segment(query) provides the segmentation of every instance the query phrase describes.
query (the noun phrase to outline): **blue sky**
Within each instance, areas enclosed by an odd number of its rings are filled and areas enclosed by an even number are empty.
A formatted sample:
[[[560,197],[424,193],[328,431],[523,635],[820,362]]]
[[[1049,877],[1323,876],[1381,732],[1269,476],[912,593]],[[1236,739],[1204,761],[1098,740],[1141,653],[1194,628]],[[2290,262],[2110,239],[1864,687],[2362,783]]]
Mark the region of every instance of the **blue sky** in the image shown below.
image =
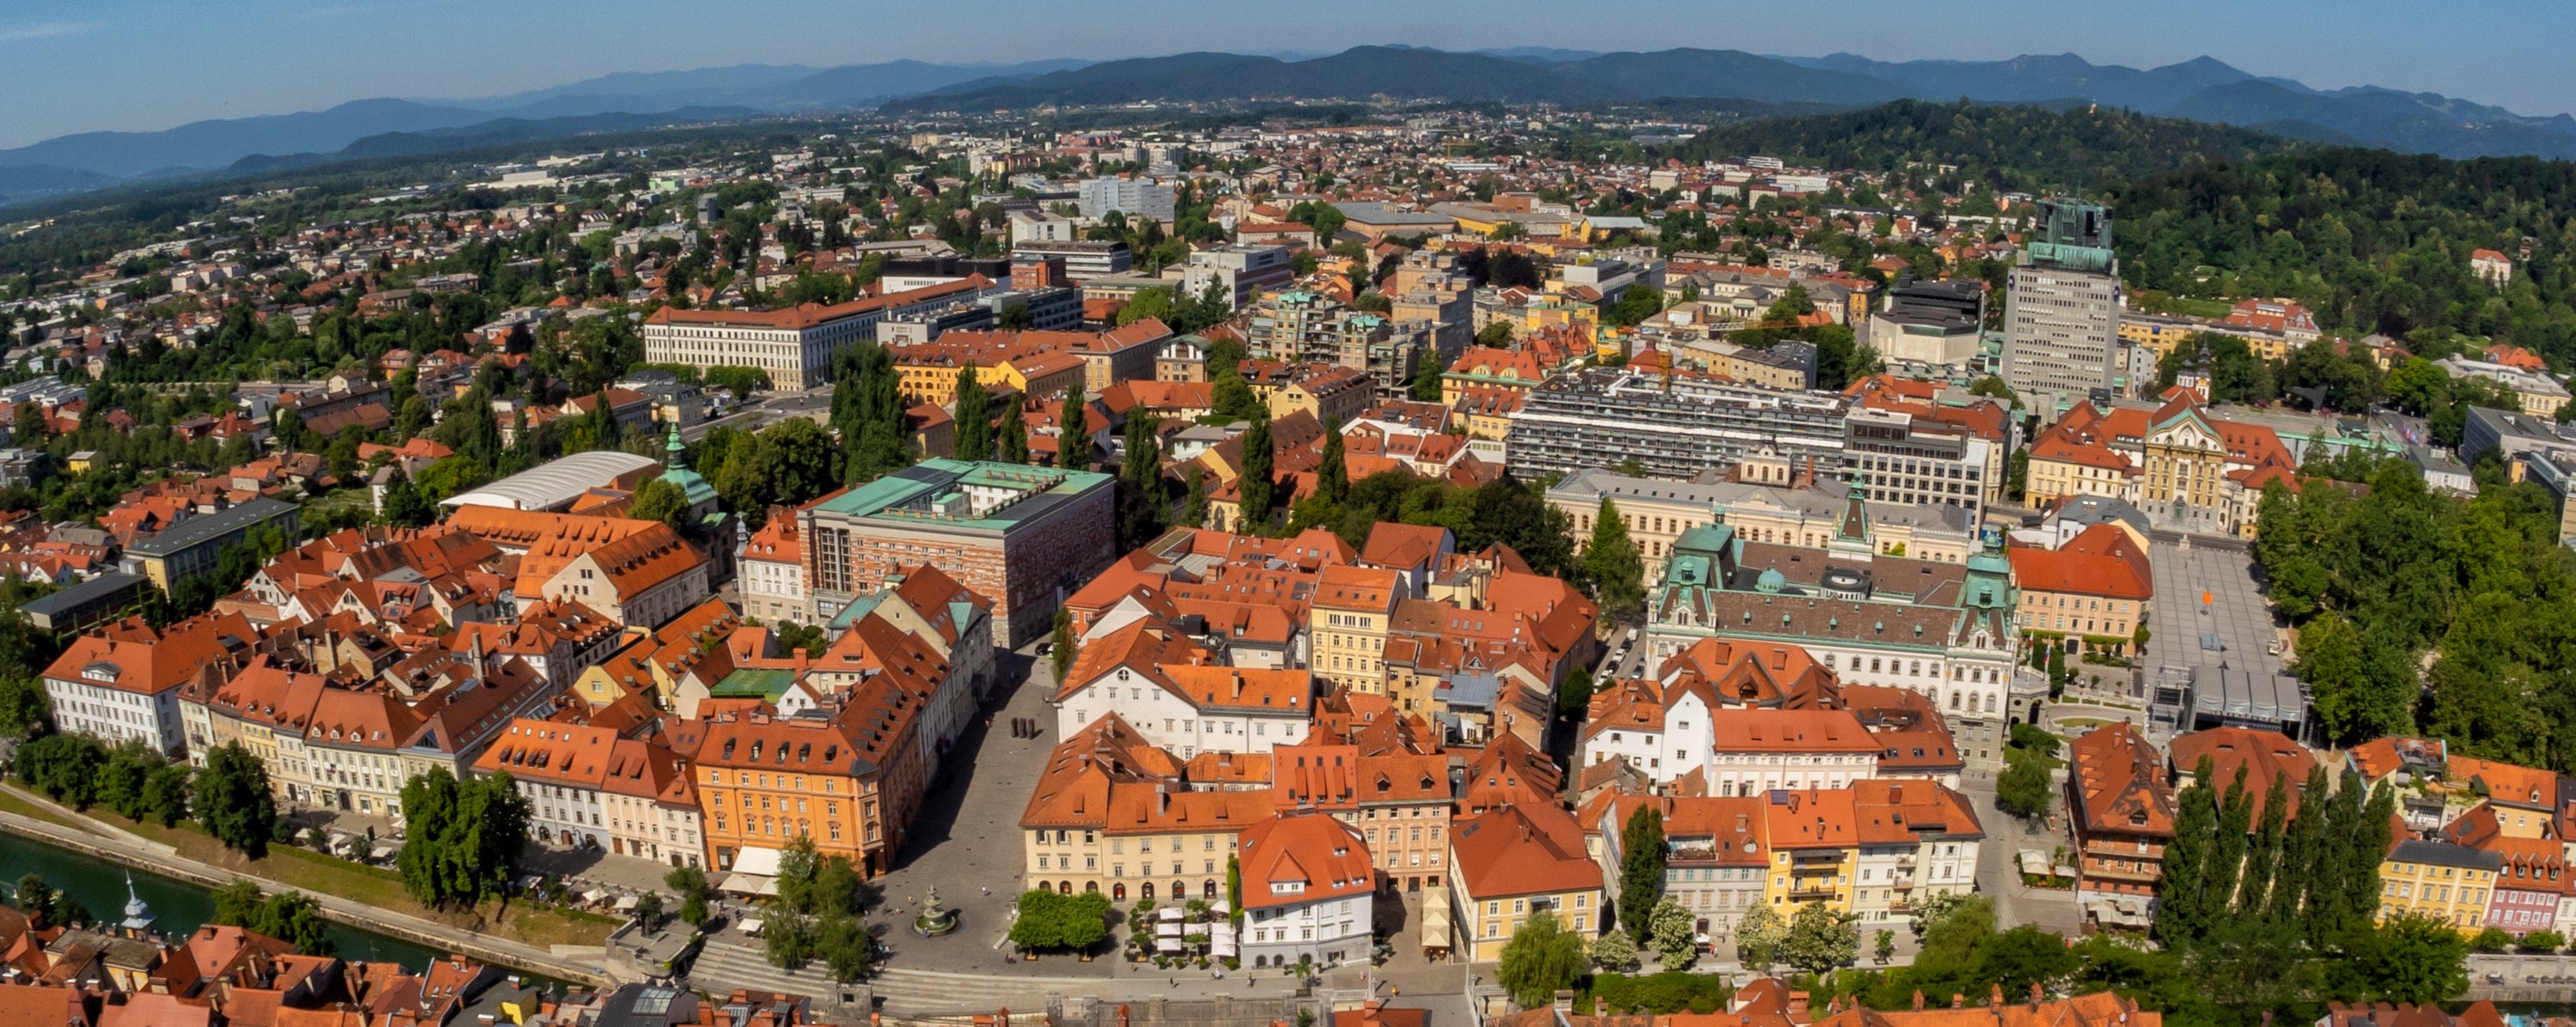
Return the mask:
[[[2445,93],[2533,114],[2576,110],[2576,77],[2565,73],[2564,41],[2576,37],[2576,4],[2560,0],[2125,0],[1866,0],[1821,6],[1734,0],[1304,0],[1252,4],[1221,0],[990,0],[974,5],[846,0],[8,0],[0,3],[0,148],[83,130],[155,130],[194,120],[293,112],[374,96],[471,97],[538,88],[614,71],[658,71],[754,62],[825,65],[911,58],[933,61],[1012,61],[1051,57],[1108,58],[1193,50],[1325,50],[1363,43],[1399,42],[1453,49],[1534,44],[1605,50],[1694,46],[1804,55],[1844,50],[1882,59],[1986,59],[2072,51],[2097,62],[2152,66],[2208,54],[2257,74],[2290,76],[2321,88],[2363,84]]]

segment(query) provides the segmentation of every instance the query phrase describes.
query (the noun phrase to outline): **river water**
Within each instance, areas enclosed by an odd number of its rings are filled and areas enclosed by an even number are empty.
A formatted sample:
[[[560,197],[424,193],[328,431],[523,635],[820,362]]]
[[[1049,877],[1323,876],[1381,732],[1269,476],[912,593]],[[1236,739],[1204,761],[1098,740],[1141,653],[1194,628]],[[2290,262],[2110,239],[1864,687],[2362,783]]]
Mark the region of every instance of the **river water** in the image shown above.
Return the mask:
[[[128,896],[126,867],[12,834],[0,834],[0,890],[13,900],[17,880],[27,873],[39,874],[51,887],[64,891],[102,921],[112,924],[121,918]],[[211,893],[191,883],[137,871],[132,874],[133,889],[156,916],[155,933],[185,937],[213,915]],[[344,959],[396,962],[417,973],[438,954],[411,943],[334,922],[327,926],[338,956]]]

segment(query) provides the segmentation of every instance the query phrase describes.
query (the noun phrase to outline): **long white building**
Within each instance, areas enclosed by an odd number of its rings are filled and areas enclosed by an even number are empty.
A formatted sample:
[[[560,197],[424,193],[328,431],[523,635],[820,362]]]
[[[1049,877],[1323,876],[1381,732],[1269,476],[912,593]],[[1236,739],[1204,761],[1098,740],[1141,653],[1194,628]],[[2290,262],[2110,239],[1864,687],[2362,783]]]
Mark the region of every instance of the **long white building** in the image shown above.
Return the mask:
[[[770,311],[660,309],[645,320],[643,328],[646,361],[699,367],[744,366],[761,368],[779,388],[806,388],[824,383],[836,355],[848,346],[873,337],[878,322],[915,311],[998,292],[1006,288],[978,274],[958,281],[862,298],[833,306],[810,304]]]

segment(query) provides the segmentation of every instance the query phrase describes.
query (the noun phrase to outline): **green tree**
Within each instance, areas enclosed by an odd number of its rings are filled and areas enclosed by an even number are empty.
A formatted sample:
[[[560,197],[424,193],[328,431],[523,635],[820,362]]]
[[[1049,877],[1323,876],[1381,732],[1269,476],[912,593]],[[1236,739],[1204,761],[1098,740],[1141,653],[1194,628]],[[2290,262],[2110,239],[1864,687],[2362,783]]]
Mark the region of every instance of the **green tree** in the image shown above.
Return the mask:
[[[1082,377],[1075,376],[1058,406],[1058,465],[1068,469],[1086,469],[1090,467],[1095,446],[1090,427],[1089,408]]]
[[[0,738],[24,739],[51,728],[52,718],[50,700],[42,683],[34,674],[16,669],[0,670]],[[18,618],[15,623],[23,624],[23,618]]]
[[[14,763],[19,778],[55,801],[80,809],[95,801],[97,783],[94,771],[106,759],[105,748],[93,736],[57,734],[40,737],[19,747]]]
[[[442,768],[411,777],[402,790],[408,837],[397,861],[398,874],[407,891],[417,900],[434,908],[469,907],[504,893],[528,844],[531,815],[530,805],[507,772],[460,782]]]
[[[1444,385],[1443,375],[1435,361],[1425,360],[1407,386],[1407,398],[1420,402],[1442,402]]]
[[[13,898],[16,908],[29,918],[32,926],[41,929],[61,923],[57,918],[59,893],[45,882],[38,874],[31,872],[24,875],[18,880]]]
[[[2218,816],[2218,805],[2209,783],[2215,773],[2213,760],[2203,755],[2191,783],[2180,790],[2175,797],[2174,838],[2166,847],[2158,887],[2158,913],[2151,933],[2168,948],[2182,948],[2206,935],[2210,921],[2203,900],[2203,890],[2210,875]]]
[[[1570,720],[1581,717],[1586,711],[1591,697],[1596,689],[1594,677],[1590,669],[1576,664],[1568,669],[1556,692],[1556,708],[1559,715]]]
[[[227,846],[256,859],[264,856],[278,820],[266,767],[260,759],[238,743],[228,743],[210,750],[205,766],[195,776],[191,807],[208,833]]]
[[[1256,407],[1249,426],[1242,436],[1242,472],[1237,484],[1241,510],[1238,531],[1256,532],[1267,520],[1275,499],[1274,456],[1270,420],[1265,408]]]
[[[2248,850],[2254,796],[2247,787],[2250,764],[2240,764],[2222,796],[2214,840],[2209,857],[2203,864],[2204,880],[2200,890],[2200,918],[2211,929],[2225,922],[2234,908]]]
[[[2043,816],[2051,809],[2053,792],[2049,760],[2025,750],[2008,749],[2006,753],[2006,769],[1997,779],[1997,808],[2007,814],[2029,820]]]
[[[658,928],[663,910],[660,892],[646,891],[637,896],[632,916],[647,930]]]
[[[1009,936],[1014,944],[1025,950],[1088,951],[1107,936],[1107,918],[1110,908],[1108,896],[1096,892],[1064,896],[1046,889],[1033,889],[1022,894],[1018,902],[1018,916],[1011,925]]]
[[[1076,657],[1080,638],[1074,632],[1070,611],[1060,605],[1055,614],[1050,645],[1050,657],[1055,680],[1061,685]]]
[[[1666,971],[1685,969],[1695,962],[1699,947],[1696,940],[1695,921],[1691,913],[1668,896],[1651,904],[1646,918],[1652,947],[1656,950],[1660,964]]]
[[[1500,956],[1496,979],[1523,1009],[1543,1008],[1552,1002],[1556,991],[1572,987],[1585,971],[1586,955],[1581,937],[1565,929],[1551,911],[1535,912],[1514,931]]]
[[[2235,905],[2235,912],[2240,919],[2260,920],[2269,908],[2270,893],[2285,840],[2286,808],[2289,804],[2286,773],[2272,776],[2267,783],[2261,804],[2262,810],[2251,842],[2247,850]]]
[[[1593,583],[1604,613],[1617,620],[1630,620],[1642,613],[1644,594],[1642,558],[1616,505],[1606,495],[1599,504],[1590,541],[1584,553],[1585,572]]]
[[[2267,896],[2264,918],[2275,925],[2294,926],[2299,922],[2306,893],[2306,882],[2315,874],[2324,841],[2324,830],[2330,805],[2330,779],[2322,766],[2311,767],[2300,793],[2299,815],[2290,821],[2281,843],[2273,884]]]
[[[988,461],[992,455],[992,432],[991,396],[981,382],[977,367],[971,362],[960,368],[956,384],[956,397],[953,406],[955,422],[955,457],[967,461]]]
[[[187,765],[180,763],[166,763],[154,769],[144,787],[143,800],[146,815],[166,828],[189,816],[189,801],[192,772]]]
[[[1781,948],[1789,934],[1790,926],[1776,911],[1767,906],[1757,905],[1745,912],[1736,925],[1735,933],[1741,962],[1758,973],[1766,973],[1781,954]]]
[[[1822,903],[1810,903],[1800,907],[1793,919],[1786,938],[1782,944],[1782,957],[1791,965],[1811,974],[1822,974],[1857,961],[1860,943],[1856,914],[1835,911]]]
[[[1184,505],[1183,522],[1194,528],[1206,528],[1210,500],[1207,489],[1207,476],[1201,465],[1193,461],[1186,473],[1186,494]]]
[[[996,436],[996,461],[1025,465],[1030,462],[1028,432],[1024,419],[1021,400],[1015,399],[1006,404]]]
[[[658,521],[676,530],[686,527],[689,504],[687,497],[678,486],[663,478],[654,478],[644,483],[635,493],[627,516],[639,520]]]
[[[710,891],[708,880],[703,870],[694,866],[683,866],[669,871],[663,878],[664,884],[680,897],[681,903],[678,916],[693,927],[702,925],[708,917],[709,911],[707,902]]]
[[[1266,409],[1240,371],[1232,356],[1220,359],[1217,348],[1211,347],[1209,361],[1212,412],[1230,418],[1250,418],[1259,410]]]
[[[2466,961],[2470,946],[2467,939],[2448,923],[2429,916],[2404,913],[2374,927],[2355,931],[2345,946],[2344,958],[2333,963],[2340,975],[2338,993],[2357,998],[2413,1004],[2448,1002],[2466,992],[2469,983]]]
[[[424,527],[436,518],[436,506],[421,495],[403,469],[397,465],[388,469],[383,488],[382,512],[387,523],[402,527]]]
[[[1603,934],[1592,943],[1589,953],[1592,965],[1602,970],[1620,972],[1635,970],[1640,965],[1640,953],[1636,942],[1624,931],[1612,930]]]
[[[1650,925],[1645,912],[1653,909],[1663,892],[1667,858],[1662,816],[1659,807],[1642,803],[1625,822],[1621,837],[1620,889],[1616,908],[1628,914],[1625,926],[1633,940],[1642,943],[1648,940]]]
[[[1318,468],[1318,494],[1337,504],[1347,498],[1350,488],[1342,434],[1338,425],[1332,425],[1327,428],[1325,441]]]

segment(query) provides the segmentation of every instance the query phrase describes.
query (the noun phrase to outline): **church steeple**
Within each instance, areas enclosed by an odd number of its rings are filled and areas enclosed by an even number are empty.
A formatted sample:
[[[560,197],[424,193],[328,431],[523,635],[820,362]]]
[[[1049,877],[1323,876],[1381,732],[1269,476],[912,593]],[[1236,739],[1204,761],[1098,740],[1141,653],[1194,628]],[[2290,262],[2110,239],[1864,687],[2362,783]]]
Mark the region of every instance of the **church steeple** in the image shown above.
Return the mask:
[[[129,900],[124,907],[124,919],[119,925],[120,930],[128,936],[139,939],[145,936],[156,919],[135,889],[130,870],[125,875],[129,890]]]
[[[675,419],[670,421],[666,447],[666,470],[676,470],[682,469],[685,449],[681,436],[679,422]]]
[[[1865,482],[1856,474],[1850,481],[1844,508],[1837,520],[1836,531],[1829,548],[1838,553],[1866,559],[1875,554],[1874,527],[1868,509],[1868,495]]]

